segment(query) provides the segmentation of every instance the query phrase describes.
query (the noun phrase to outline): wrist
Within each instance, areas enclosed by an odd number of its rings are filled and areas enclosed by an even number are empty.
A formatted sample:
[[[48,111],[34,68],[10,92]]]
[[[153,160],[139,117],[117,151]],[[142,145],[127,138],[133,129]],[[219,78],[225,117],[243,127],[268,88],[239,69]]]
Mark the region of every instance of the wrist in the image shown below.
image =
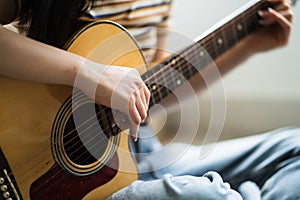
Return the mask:
[[[93,99],[98,98],[100,97],[96,97],[97,95],[97,89],[99,86],[102,87],[102,84],[99,84],[106,81],[103,81],[99,82],[99,79],[106,79],[103,77],[105,73],[104,72],[106,68],[106,66],[94,62],[85,58],[81,57],[76,64],[75,69],[74,67],[74,72],[73,76],[74,76],[71,86],[81,90],[83,92],[88,96],[92,98]]]
[[[246,58],[250,57],[258,52],[256,48],[256,44],[257,46],[255,39],[254,41],[252,35],[250,35],[246,37],[240,42],[240,47],[241,51],[244,55]]]
[[[77,76],[79,75],[81,67],[83,66],[83,64],[86,60],[84,57],[74,54],[71,53],[70,56],[71,56],[69,59],[69,65],[66,69],[64,73],[65,73],[63,77],[65,77],[63,81],[64,81],[63,84],[73,87],[75,83],[76,79]]]

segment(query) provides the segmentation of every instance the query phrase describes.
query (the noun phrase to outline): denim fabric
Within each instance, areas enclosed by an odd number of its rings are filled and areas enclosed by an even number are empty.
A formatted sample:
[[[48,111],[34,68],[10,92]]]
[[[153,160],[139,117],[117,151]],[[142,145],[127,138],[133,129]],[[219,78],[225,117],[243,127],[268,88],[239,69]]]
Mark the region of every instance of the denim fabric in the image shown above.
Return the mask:
[[[229,183],[234,190],[240,189],[242,195],[252,194],[256,196],[261,195],[261,199],[280,200],[290,199],[291,200],[300,199],[300,128],[291,127],[272,131],[264,134],[252,136],[220,142],[216,144],[208,155],[202,158],[200,155],[201,150],[205,146],[196,146],[180,143],[175,143],[164,146],[162,146],[156,138],[149,127],[145,126],[140,128],[140,140],[136,143],[131,143],[133,153],[136,158],[141,175],[140,176],[141,182],[146,183],[150,183],[154,181],[163,182],[164,175],[171,174],[175,177],[179,177],[188,175],[198,177],[202,176],[209,171],[215,171],[223,177],[224,181]],[[198,194],[193,192],[200,190],[189,186],[187,194],[197,194],[192,199],[199,199]],[[155,187],[146,186],[148,193],[155,194]],[[165,192],[160,192],[159,199],[164,199]],[[242,184],[246,182],[251,182],[257,187],[252,187],[248,184]],[[167,187],[163,184],[158,187]],[[130,186],[124,190],[130,190]],[[256,188],[260,191],[254,191]],[[207,199],[213,199],[208,196]],[[251,199],[246,197],[243,199]]]

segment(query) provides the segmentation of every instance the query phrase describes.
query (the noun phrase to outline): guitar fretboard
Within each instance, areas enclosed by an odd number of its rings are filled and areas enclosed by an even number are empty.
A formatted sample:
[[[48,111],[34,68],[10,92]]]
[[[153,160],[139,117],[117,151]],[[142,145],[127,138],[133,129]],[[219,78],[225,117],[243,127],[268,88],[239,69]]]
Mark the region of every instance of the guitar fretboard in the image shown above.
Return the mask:
[[[167,96],[201,70],[207,66],[225,52],[236,44],[246,36],[260,27],[259,22],[259,17],[256,11],[265,9],[270,6],[268,1],[264,0],[253,0],[248,3],[232,14],[203,34],[197,39],[195,43],[182,50],[177,54],[171,56],[166,60],[152,68],[142,75],[142,78],[150,90],[152,95],[151,97],[150,106],[158,103]]]

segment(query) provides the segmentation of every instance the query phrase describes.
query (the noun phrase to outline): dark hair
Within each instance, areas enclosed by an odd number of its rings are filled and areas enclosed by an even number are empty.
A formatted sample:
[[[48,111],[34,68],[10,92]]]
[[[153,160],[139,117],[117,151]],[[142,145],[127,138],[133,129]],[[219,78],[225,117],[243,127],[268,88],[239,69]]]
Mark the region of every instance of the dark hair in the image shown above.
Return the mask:
[[[27,25],[27,30],[24,30],[28,36],[39,41],[61,48],[65,44],[67,39],[71,35],[74,30],[76,22],[79,17],[82,13],[86,4],[86,0],[23,0],[21,15],[20,27],[26,27]]]

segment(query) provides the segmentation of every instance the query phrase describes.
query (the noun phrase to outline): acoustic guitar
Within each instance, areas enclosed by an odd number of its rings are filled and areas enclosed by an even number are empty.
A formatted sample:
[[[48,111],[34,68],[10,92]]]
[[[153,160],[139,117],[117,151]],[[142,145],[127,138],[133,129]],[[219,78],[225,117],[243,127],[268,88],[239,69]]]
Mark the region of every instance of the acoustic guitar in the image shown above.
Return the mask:
[[[127,133],[123,133],[113,121],[113,114],[109,108],[96,104],[81,92],[69,87],[36,83],[0,77],[0,89],[1,93],[0,104],[0,160],[0,199],[12,200],[27,199],[38,200],[47,199],[55,200],[104,199],[139,178],[139,174],[128,144],[130,138]],[[158,103],[205,67],[246,36],[260,27],[257,11],[261,9],[265,9],[269,6],[266,0],[252,0],[246,4],[206,32],[193,44],[173,55],[149,70],[142,54],[136,42],[124,28],[117,24],[109,21],[94,22],[86,26],[75,34],[66,45],[66,50],[100,63],[138,68],[144,81],[151,91],[151,98],[150,107]],[[209,54],[212,59],[202,59],[205,53]],[[197,64],[191,64],[190,60]]]

